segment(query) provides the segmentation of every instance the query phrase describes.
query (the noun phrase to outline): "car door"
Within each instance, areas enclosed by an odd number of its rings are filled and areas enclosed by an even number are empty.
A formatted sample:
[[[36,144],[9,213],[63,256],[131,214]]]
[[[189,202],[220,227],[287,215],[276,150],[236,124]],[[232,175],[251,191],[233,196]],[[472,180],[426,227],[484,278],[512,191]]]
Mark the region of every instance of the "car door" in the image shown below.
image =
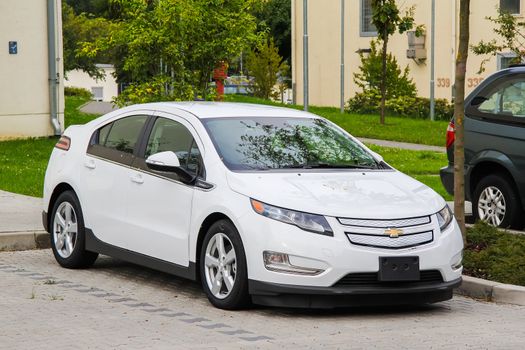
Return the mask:
[[[132,178],[142,179],[133,183],[128,196],[128,222],[129,228],[127,234],[133,238],[128,241],[128,249],[169,262],[184,266],[189,266],[189,236],[194,186],[187,183],[175,173],[162,172],[151,170],[147,165],[145,161],[147,157],[153,154],[165,151],[173,151],[178,157],[181,165],[186,171],[195,176],[203,171],[200,151],[201,147],[195,137],[196,132],[186,120],[170,115],[160,113],[152,122],[147,132],[148,136],[139,155],[134,160]]]
[[[507,74],[488,84],[474,97],[466,108],[465,131],[466,156],[467,160],[493,150],[497,154],[503,154],[510,162],[508,166],[519,188],[525,188],[525,74]],[[521,193],[522,202],[525,199],[525,193]]]
[[[140,136],[146,125],[148,115],[143,113],[124,116],[104,125],[97,129],[93,134],[86,152],[83,166],[80,171],[82,184],[81,193],[85,226],[93,231],[96,237],[106,243],[121,247],[125,245],[125,230],[127,218],[126,205],[131,166],[135,157],[134,153],[138,148]]]

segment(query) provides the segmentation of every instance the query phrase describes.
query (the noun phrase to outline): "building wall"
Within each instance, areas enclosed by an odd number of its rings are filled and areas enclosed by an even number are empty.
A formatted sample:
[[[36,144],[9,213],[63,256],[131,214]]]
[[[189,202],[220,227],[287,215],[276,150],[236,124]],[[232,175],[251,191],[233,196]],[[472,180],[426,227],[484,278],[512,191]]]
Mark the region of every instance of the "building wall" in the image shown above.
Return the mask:
[[[113,98],[118,96],[118,85],[114,76],[115,68],[111,65],[100,65],[99,68],[103,69],[104,75],[104,79],[99,79],[99,80],[92,78],[86,73],[81,70],[75,70],[67,72],[67,77],[65,81],[65,87],[77,87],[86,89],[91,92],[93,88],[97,88],[98,87],[103,89],[103,96],[102,101],[107,102],[111,102]]]
[[[332,106],[340,106],[340,56],[341,0],[309,0],[308,5],[309,65],[309,101],[311,105]],[[459,0],[436,0],[435,67],[435,97],[451,99],[455,72],[455,60],[458,41],[459,27],[458,22]],[[395,55],[401,67],[409,66],[410,74],[417,86],[418,95],[428,97],[430,93],[430,58],[431,0],[405,0],[397,2],[403,12],[415,4],[415,24],[424,24],[426,28],[426,49],[427,59],[420,63],[406,57],[408,42],[407,34],[394,34],[389,43],[389,51]],[[357,50],[369,48],[372,37],[360,36],[361,0],[345,0],[345,101],[356,93],[358,89],[353,80],[353,74],[358,71],[360,60]],[[303,104],[303,0],[292,0],[292,79],[295,86],[296,103]],[[470,43],[474,44],[482,40],[489,40],[495,37],[491,23],[484,17],[497,15],[498,0],[485,0],[483,1],[471,1]],[[476,87],[481,80],[497,70],[497,57],[477,56],[470,52],[468,62],[466,85],[467,93]],[[478,74],[481,61],[488,58],[485,72]]]
[[[0,139],[20,137],[32,137],[54,135],[50,120],[49,84],[48,61],[47,30],[47,0],[0,0]],[[61,60],[57,62],[59,77],[59,84],[58,103],[59,119],[63,125],[64,100],[63,87],[63,65]],[[58,56],[62,58],[61,1],[57,0],[57,48]],[[8,41],[18,41],[18,54],[9,54]]]

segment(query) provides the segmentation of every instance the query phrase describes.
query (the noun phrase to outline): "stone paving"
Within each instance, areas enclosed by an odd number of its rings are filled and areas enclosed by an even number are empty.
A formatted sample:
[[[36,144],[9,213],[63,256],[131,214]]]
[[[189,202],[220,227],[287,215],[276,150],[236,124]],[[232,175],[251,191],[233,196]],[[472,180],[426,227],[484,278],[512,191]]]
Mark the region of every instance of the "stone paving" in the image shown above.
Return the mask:
[[[93,268],[85,270],[68,270],[57,266],[50,250],[0,253],[0,349],[85,349],[90,348],[123,349],[231,349],[235,348],[338,349],[401,349],[418,348],[461,349],[522,349],[524,344],[525,307],[489,303],[458,297],[450,301],[429,306],[406,308],[377,308],[316,311],[255,307],[250,310],[231,312],[216,309],[209,304],[198,284],[106,257],[100,257]]]

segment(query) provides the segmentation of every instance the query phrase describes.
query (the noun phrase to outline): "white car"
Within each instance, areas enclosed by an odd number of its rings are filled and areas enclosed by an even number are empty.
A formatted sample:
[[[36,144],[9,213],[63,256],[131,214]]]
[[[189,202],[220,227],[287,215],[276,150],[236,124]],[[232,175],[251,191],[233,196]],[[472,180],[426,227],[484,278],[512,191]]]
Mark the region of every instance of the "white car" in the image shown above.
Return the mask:
[[[379,156],[336,125],[316,115],[291,109],[247,104],[182,102],[133,105],[107,114],[84,125],[68,127],[52,152],[45,179],[43,223],[51,235],[53,253],[59,264],[68,268],[89,267],[101,253],[201,282],[210,302],[218,308],[234,309],[246,306],[249,302],[277,306],[306,307],[428,303],[451,299],[453,288],[461,283],[463,243],[459,228],[444,200],[430,188],[392,168]]]

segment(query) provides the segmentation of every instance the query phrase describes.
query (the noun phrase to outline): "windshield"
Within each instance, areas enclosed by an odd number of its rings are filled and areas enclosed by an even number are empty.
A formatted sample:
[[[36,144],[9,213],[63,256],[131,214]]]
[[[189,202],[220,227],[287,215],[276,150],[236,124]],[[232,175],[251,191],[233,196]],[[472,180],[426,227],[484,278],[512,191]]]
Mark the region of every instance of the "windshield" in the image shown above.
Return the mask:
[[[309,168],[377,168],[377,164],[373,157],[346,134],[322,119],[312,118],[246,117],[240,118],[215,118],[202,120],[215,145],[218,152],[226,166],[231,170],[266,170],[270,169]]]

